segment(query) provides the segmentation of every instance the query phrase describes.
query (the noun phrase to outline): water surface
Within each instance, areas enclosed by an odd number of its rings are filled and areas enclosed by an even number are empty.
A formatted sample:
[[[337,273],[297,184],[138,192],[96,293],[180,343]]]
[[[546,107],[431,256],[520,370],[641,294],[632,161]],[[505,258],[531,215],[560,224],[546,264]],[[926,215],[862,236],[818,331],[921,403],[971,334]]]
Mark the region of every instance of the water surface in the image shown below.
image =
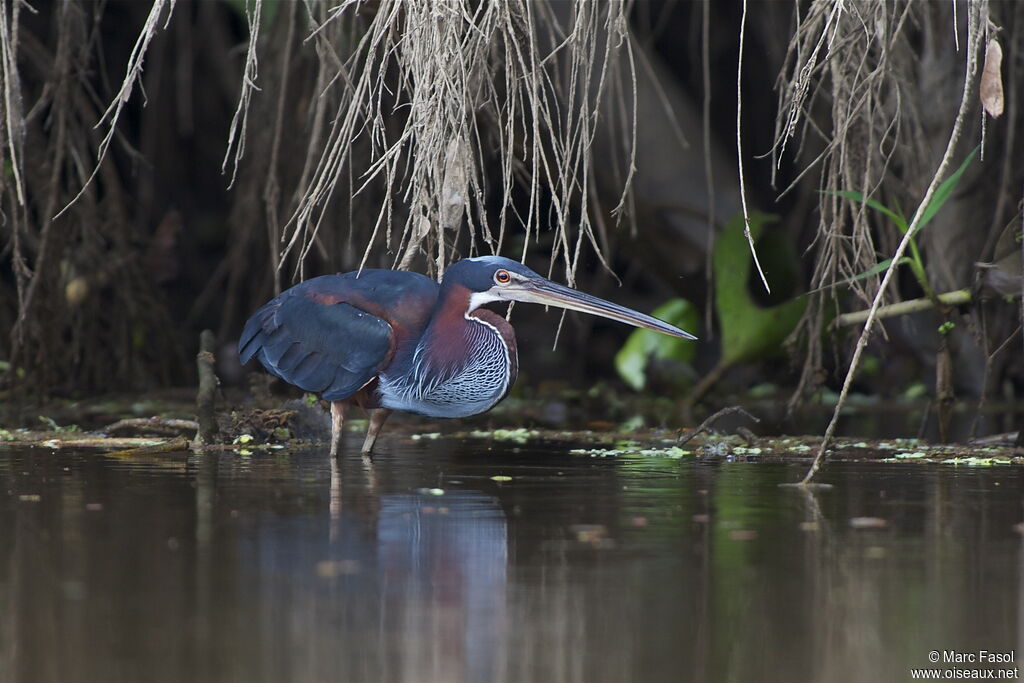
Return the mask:
[[[519,446],[444,440],[412,443],[389,440],[371,468],[354,455],[334,467],[323,449],[154,457],[127,461],[90,453],[40,450],[0,451],[0,682],[239,681],[581,682],[666,681],[903,681],[935,650],[1024,652],[1020,642],[1023,589],[1021,473],[1018,469],[832,463],[820,478],[835,488],[813,494],[777,486],[800,478],[807,464],[697,463],[652,457],[595,458],[570,454],[564,444]],[[880,518],[884,527],[855,529],[853,518]]]

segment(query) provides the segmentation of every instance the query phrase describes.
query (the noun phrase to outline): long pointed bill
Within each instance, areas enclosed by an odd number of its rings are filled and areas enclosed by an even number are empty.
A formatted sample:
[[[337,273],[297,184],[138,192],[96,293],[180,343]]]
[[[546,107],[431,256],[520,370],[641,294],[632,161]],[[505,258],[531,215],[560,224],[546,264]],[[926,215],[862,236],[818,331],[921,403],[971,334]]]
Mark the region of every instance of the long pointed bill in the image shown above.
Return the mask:
[[[684,339],[697,340],[694,335],[658,319],[585,293],[542,278],[538,278],[516,283],[503,289],[501,297],[517,301],[547,305],[578,311],[622,322],[636,327],[648,329]]]

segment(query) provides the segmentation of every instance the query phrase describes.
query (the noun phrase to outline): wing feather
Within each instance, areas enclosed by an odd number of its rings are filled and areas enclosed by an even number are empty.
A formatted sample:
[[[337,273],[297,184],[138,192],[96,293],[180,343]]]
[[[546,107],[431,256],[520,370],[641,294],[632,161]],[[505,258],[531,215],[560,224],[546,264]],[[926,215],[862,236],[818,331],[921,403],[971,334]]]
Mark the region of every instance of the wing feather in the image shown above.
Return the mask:
[[[428,278],[414,273],[368,269],[359,274],[351,273],[314,278],[287,290],[254,313],[245,326],[239,341],[239,356],[243,364],[255,358],[272,374],[307,391],[319,393],[327,400],[339,400],[349,397],[378,375],[404,341],[418,337],[426,323],[437,297],[437,285]]]
[[[245,363],[255,357],[271,373],[304,390],[319,393],[327,400],[338,400],[349,397],[379,373],[391,349],[391,327],[387,322],[344,302],[325,304],[288,291],[259,310],[247,322],[239,343],[240,360]]]

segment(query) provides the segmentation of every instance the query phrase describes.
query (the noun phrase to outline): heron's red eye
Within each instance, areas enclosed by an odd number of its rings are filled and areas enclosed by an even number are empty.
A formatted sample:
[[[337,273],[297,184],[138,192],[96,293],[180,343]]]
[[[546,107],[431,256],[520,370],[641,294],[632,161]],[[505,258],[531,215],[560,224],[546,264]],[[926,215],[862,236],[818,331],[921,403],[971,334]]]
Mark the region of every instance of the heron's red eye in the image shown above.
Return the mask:
[[[509,272],[502,269],[500,269],[495,272],[494,279],[496,283],[501,284],[508,284],[511,280],[511,276]]]

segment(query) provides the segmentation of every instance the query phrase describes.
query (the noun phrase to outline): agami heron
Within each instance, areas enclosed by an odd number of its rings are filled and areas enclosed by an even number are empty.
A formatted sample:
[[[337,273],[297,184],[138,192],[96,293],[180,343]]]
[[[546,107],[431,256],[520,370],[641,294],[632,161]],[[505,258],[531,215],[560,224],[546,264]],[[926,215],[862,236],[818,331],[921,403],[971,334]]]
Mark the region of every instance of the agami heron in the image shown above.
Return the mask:
[[[660,320],[550,281],[519,263],[503,257],[487,256],[459,260],[448,268],[440,285],[427,277],[413,272],[372,269],[313,278],[290,288],[263,306],[247,321],[238,344],[242,364],[256,357],[268,372],[331,403],[332,426],[331,455],[337,455],[347,406],[356,403],[369,411],[370,421],[362,452],[369,453],[388,414],[395,409],[434,418],[458,418],[484,413],[506,397],[517,376],[518,362],[514,329],[502,316],[482,306],[493,301],[516,301],[542,304],[589,313],[682,338],[695,339],[693,335]]]

